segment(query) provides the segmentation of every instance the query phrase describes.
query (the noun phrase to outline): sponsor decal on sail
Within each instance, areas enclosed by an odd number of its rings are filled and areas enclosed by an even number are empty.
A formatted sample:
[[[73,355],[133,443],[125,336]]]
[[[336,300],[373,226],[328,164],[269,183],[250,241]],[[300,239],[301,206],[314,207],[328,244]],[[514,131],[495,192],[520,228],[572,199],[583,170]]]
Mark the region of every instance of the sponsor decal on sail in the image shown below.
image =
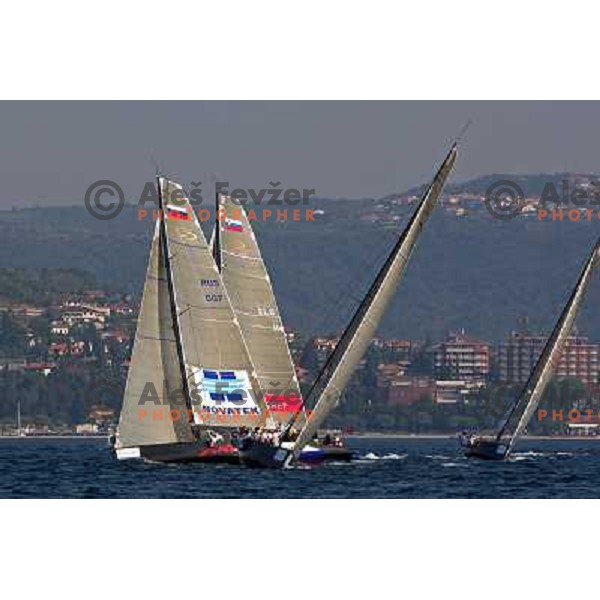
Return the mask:
[[[238,220],[228,218],[225,219],[224,228],[226,231],[237,232],[242,232],[244,231],[242,222]]]
[[[216,415],[259,415],[260,411],[253,396],[248,372],[244,370],[223,370],[207,368],[194,368],[193,377],[201,400],[198,412]]]
[[[167,205],[167,216],[171,219],[188,221],[191,220],[191,216],[185,208],[172,205]]]
[[[265,394],[265,400],[271,412],[299,412],[302,407],[302,399],[300,396],[288,395]]]

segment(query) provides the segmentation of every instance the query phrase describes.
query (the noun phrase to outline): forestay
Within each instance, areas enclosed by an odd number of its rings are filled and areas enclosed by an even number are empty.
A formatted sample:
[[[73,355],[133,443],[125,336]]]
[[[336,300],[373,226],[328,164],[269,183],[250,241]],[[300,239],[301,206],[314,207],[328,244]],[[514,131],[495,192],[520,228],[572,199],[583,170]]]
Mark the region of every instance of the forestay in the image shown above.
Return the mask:
[[[305,445],[312,439],[315,433],[337,403],[354,370],[362,358],[372,339],[404,271],[424,225],[430,216],[456,160],[458,146],[454,144],[445,159],[425,193],[408,225],[393,249],[347,328],[317,379],[306,400],[306,404],[309,408],[316,401],[312,415],[302,430],[293,447],[293,455],[297,458]]]

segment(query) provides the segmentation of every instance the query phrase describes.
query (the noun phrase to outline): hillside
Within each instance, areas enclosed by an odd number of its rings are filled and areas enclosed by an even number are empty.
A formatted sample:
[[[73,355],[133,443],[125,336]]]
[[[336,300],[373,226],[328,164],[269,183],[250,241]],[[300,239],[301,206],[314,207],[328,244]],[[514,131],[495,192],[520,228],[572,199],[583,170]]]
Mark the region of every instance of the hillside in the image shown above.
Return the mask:
[[[500,340],[514,327],[517,316],[529,315],[532,328],[550,328],[576,279],[580,267],[600,231],[600,222],[541,222],[532,217],[505,222],[493,220],[483,211],[458,218],[439,207],[426,229],[381,332],[384,337],[438,338],[451,329],[465,328],[472,334],[490,340]],[[319,200],[311,207],[326,211],[315,222],[257,223],[255,228],[269,268],[286,324],[308,333],[336,331],[345,323],[409,216],[405,209],[398,208],[399,221],[391,227],[362,218],[363,212],[378,201]],[[0,268],[71,268],[94,274],[99,281],[125,293],[140,293],[153,225],[149,219],[138,221],[135,211],[128,207],[116,220],[106,222],[93,220],[82,207],[44,208],[0,212]],[[580,330],[600,340],[600,315],[594,308],[600,284],[595,282],[580,318]]]

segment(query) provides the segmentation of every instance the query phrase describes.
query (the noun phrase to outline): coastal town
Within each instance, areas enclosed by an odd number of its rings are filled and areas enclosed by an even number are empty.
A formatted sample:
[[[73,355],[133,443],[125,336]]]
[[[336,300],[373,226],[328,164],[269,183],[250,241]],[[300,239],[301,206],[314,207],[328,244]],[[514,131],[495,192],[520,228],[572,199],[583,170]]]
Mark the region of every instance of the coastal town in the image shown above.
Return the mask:
[[[498,188],[500,183],[513,197],[520,194],[518,217],[543,221],[580,221],[598,218],[600,203],[600,179],[594,174],[556,173],[536,176],[492,175],[478,178],[462,184],[450,185],[439,198],[439,209],[448,216],[459,218],[475,218],[492,219],[496,217],[485,207],[491,191]],[[406,214],[418,201],[424,188],[418,187],[399,194],[392,194],[365,203],[358,215],[359,220],[381,226],[397,226]]]
[[[139,299],[100,290],[84,290],[50,303],[4,303],[0,308],[0,391],[3,396],[0,418],[0,435],[109,435],[116,426],[134,338]],[[352,380],[344,401],[331,419],[331,425],[353,432],[451,433],[461,429],[490,426],[508,410],[512,401],[526,382],[547,339],[543,332],[530,331],[527,319],[521,316],[499,344],[477,338],[463,329],[438,340],[374,339]],[[544,422],[534,422],[534,431],[555,435],[596,435],[600,430],[600,422],[595,414],[586,419],[573,419],[571,412],[597,407],[600,403],[600,345],[581,332],[574,331],[567,343],[542,406],[549,416]],[[337,343],[338,336],[308,336],[286,326],[286,335],[302,388],[308,389]],[[17,430],[17,408],[22,416],[21,429]]]

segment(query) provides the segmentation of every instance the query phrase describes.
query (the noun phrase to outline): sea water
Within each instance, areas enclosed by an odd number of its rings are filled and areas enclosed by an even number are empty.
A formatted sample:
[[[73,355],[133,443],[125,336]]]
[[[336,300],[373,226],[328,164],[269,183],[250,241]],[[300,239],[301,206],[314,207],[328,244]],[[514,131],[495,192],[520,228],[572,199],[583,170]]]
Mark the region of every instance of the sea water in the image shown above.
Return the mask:
[[[0,498],[596,498],[600,497],[600,440],[576,440],[522,441],[509,462],[488,462],[465,458],[454,439],[348,438],[347,443],[356,453],[357,459],[349,463],[331,463],[318,466],[301,466],[278,471],[251,469],[228,465],[185,464],[171,465],[153,464],[140,461],[116,461],[103,439],[0,439]]]

